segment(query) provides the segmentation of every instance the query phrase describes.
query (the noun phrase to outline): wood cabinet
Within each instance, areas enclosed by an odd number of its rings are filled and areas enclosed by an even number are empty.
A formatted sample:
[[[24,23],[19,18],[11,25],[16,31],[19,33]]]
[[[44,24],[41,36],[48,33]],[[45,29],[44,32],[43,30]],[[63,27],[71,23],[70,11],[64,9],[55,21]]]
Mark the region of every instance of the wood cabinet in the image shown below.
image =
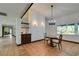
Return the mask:
[[[31,43],[31,34],[21,34],[21,43],[24,44]]]

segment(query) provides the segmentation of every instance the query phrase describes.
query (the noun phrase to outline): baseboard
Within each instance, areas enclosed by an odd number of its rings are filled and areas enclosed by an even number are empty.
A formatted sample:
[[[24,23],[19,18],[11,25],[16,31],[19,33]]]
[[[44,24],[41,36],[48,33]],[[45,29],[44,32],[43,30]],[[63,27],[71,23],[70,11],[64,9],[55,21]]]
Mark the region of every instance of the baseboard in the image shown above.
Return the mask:
[[[45,39],[41,39],[39,40],[31,41],[31,43],[38,42],[43,40]]]
[[[17,36],[13,35],[11,35],[15,37]]]
[[[74,43],[79,44],[79,42],[72,41],[68,40],[61,40],[64,41]]]
[[[23,44],[17,44],[17,46],[21,46]]]
[[[79,42],[72,41],[68,40],[64,40],[64,38],[62,41],[74,43],[79,44]],[[41,39],[39,40],[33,41],[30,43],[38,42],[43,40],[45,39]]]
[[[1,39],[3,37],[1,36],[0,36]]]
[[[66,40],[63,39],[62,41],[74,43],[79,44],[79,42],[77,42]],[[45,39],[39,39],[41,40],[31,41],[31,43],[33,43],[38,42],[43,40]],[[17,46],[20,46],[24,44],[22,44],[17,44]],[[28,44],[29,44],[29,43],[28,42]]]

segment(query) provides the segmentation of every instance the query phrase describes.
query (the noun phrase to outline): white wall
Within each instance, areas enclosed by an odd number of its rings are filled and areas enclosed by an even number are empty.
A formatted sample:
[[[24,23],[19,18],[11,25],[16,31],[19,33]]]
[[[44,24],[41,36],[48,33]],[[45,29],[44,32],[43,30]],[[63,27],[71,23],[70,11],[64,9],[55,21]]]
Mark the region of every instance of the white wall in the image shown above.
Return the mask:
[[[79,35],[63,35],[64,40],[75,41],[75,42],[79,42]]]
[[[0,24],[5,25],[15,25],[16,23],[16,18],[10,18],[2,16],[0,16]]]
[[[48,25],[48,20],[45,21],[46,24],[45,24],[46,26],[45,26],[46,28],[45,29],[47,29],[45,30],[47,33],[49,33],[48,36],[51,36],[51,35],[53,36],[53,33],[55,33],[55,35],[57,35],[57,25],[62,25],[62,24],[72,24],[72,23],[75,23],[76,24],[76,23],[79,23],[79,13],[76,13],[71,15],[63,16],[61,18],[54,19],[56,20],[56,25],[54,29],[52,26],[51,27]],[[79,42],[79,35],[78,34],[75,34],[75,35],[65,35],[63,34],[63,38],[64,40],[75,41],[75,42]],[[50,29],[50,28],[52,28]],[[50,33],[50,32],[52,32]],[[54,30],[54,31],[53,30]]]
[[[45,28],[45,16],[44,16],[41,14],[39,13],[41,12],[37,12],[36,10],[34,10],[31,8],[23,18],[24,22],[31,23],[29,25],[29,29],[28,33],[31,33],[31,41],[34,41],[39,40],[44,38]],[[27,16],[28,16],[28,17],[27,18]],[[24,19],[25,19],[25,20],[24,21]]]
[[[21,19],[15,18],[9,18],[1,16],[0,17],[0,36],[2,36],[2,25],[11,25],[17,29],[15,29],[16,33],[15,36],[16,34],[16,44],[21,44],[21,29],[20,31],[21,27]]]
[[[60,18],[54,19],[56,20],[58,25],[61,24],[67,24],[74,23],[78,23],[79,21],[79,12],[77,13],[75,13],[71,15],[63,16]]]
[[[30,27],[32,28],[30,28],[32,36],[30,37],[32,37],[32,41],[34,41],[39,40],[44,38],[45,28],[45,17],[38,12],[33,10],[32,11],[32,15],[31,26]]]
[[[16,43],[17,45],[21,44],[21,23],[22,19],[17,18],[16,21]]]
[[[26,23],[30,22],[28,20],[28,15],[29,17],[28,12],[23,16],[22,20],[23,18],[22,22]]]
[[[2,37],[2,25],[0,23],[0,37]]]
[[[2,25],[12,25],[14,28],[16,24],[16,19],[14,18],[9,18],[2,16],[0,16],[0,36],[2,36]]]
[[[77,23],[79,23],[79,13],[75,13],[75,14],[64,16],[60,18],[55,19],[56,21],[56,25],[68,24]],[[79,35],[78,34],[74,35],[64,35],[63,33],[63,39],[66,40],[72,41],[79,42]],[[47,27],[48,30],[49,28],[49,26],[45,26]],[[57,32],[57,31],[53,31],[54,32],[58,33]],[[54,30],[57,30],[55,27]],[[52,31],[51,29],[50,32],[52,32]],[[56,27],[57,27],[58,26],[56,26]],[[48,32],[48,31],[47,30],[47,32]]]

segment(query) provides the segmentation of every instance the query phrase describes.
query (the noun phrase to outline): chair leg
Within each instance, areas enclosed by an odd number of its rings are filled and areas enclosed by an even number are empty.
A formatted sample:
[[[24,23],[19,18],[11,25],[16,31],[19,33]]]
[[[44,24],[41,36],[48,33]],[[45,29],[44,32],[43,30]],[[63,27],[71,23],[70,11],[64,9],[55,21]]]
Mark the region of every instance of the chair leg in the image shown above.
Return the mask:
[[[60,44],[61,48],[62,50],[62,44]]]
[[[58,47],[60,51],[60,44],[58,44]]]
[[[48,45],[48,40],[45,40],[44,38],[44,44],[47,43]]]
[[[58,44],[59,51],[61,48],[62,50],[62,44]]]
[[[47,42],[48,45],[48,40],[46,40]]]
[[[45,43],[45,38],[44,40],[44,45]]]

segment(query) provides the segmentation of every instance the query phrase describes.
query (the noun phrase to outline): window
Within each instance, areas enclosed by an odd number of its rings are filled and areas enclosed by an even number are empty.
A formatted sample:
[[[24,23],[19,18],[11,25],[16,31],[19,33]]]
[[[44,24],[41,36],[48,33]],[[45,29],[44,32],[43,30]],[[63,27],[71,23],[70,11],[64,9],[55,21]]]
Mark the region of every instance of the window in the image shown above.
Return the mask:
[[[57,26],[57,34],[61,34],[61,29],[62,27],[61,26]]]
[[[79,22],[78,24],[78,35],[79,33]]]
[[[68,25],[63,25],[57,26],[57,34],[75,34],[75,25],[74,24],[70,24]]]
[[[58,26],[57,29],[57,34],[60,34],[65,33],[66,29],[66,26]]]
[[[73,24],[67,26],[66,34],[75,34],[75,25]]]

